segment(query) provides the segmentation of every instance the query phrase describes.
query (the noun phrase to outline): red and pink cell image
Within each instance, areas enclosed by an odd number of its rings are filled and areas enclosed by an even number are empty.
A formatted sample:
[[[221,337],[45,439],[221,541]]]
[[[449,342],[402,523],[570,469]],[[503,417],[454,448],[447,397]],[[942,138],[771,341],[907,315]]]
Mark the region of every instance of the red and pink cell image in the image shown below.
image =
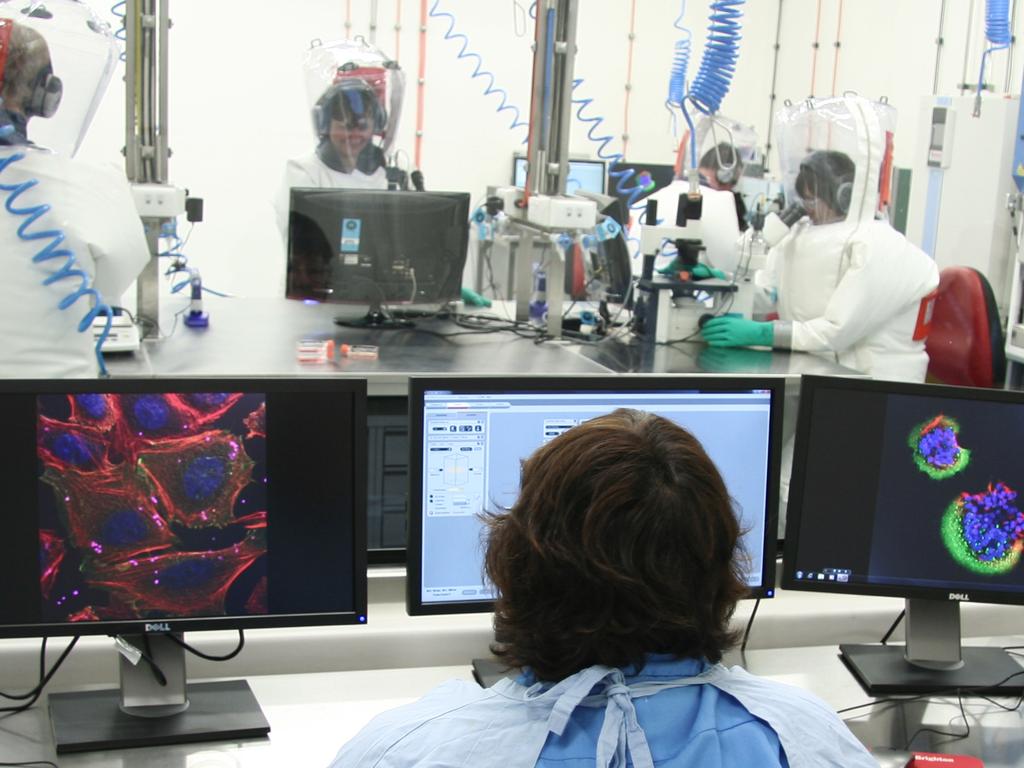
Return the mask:
[[[258,613],[267,611],[267,532],[265,458],[263,440],[248,445],[251,415],[265,411],[265,396],[241,393],[178,393],[170,394],[87,394],[38,397],[37,446],[39,465],[40,582],[44,617],[74,621],[127,620],[182,616]]]

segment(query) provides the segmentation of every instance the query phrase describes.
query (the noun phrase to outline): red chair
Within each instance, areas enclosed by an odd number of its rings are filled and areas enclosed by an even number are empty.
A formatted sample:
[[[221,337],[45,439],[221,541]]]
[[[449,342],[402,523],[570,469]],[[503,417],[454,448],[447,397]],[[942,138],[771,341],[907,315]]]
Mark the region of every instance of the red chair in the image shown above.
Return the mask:
[[[982,273],[972,268],[960,266],[952,266],[941,270],[926,345],[929,361],[926,378],[931,382],[962,386],[1001,388],[1004,383],[1006,368],[1004,337],[993,292],[989,283]]]

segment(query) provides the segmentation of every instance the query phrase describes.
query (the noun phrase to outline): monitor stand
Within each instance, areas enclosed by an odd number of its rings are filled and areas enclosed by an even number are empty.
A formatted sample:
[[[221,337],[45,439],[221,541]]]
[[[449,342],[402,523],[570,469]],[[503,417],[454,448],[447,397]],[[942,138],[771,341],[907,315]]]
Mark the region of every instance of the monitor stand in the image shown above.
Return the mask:
[[[119,659],[121,688],[52,694],[47,698],[57,754],[99,750],[260,737],[267,737],[270,727],[245,679],[186,684],[184,649],[164,635],[135,635],[117,639],[122,648]],[[140,657],[134,665],[125,655],[143,647],[152,663]]]
[[[959,602],[922,599],[906,599],[906,645],[840,645],[840,657],[869,695],[951,693],[958,689],[980,694],[1001,695],[1019,695],[1024,693],[1024,667],[1003,649],[995,647],[961,647]]]
[[[346,327],[386,330],[413,328],[415,324],[410,320],[398,317],[383,307],[378,299],[371,304],[365,316],[354,319],[335,317],[334,323]]]

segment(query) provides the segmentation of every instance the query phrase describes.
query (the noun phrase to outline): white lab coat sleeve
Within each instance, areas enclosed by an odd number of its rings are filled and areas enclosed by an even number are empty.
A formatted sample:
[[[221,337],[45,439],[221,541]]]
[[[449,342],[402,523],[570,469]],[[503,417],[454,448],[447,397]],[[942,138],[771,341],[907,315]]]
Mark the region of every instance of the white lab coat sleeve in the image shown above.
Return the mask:
[[[777,304],[778,292],[778,269],[781,249],[777,247],[769,250],[765,257],[765,266],[754,273],[753,282],[757,292],[755,304],[761,307],[769,308],[769,311],[773,310]],[[746,237],[750,230],[741,237]]]
[[[902,278],[911,278],[893,267],[891,261],[872,253],[869,244],[856,239],[847,245],[849,265],[828,303],[822,316],[806,321],[794,321],[792,328],[792,349],[811,352],[829,350],[840,353],[886,324],[907,303],[907,287]]]
[[[151,258],[142,223],[136,208],[131,191],[123,171],[111,165],[88,170],[96,175],[95,181],[90,179],[85,194],[73,195],[72,206],[81,203],[85,210],[72,214],[85,225],[82,230],[94,268],[94,286],[108,303],[117,302]]]

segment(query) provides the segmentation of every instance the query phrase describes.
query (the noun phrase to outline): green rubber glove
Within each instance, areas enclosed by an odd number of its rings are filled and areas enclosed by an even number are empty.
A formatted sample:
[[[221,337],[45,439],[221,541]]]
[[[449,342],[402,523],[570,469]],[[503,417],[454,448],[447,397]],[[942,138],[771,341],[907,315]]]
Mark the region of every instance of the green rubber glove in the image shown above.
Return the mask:
[[[772,323],[755,321],[729,315],[714,318],[705,323],[701,331],[702,336],[711,347],[771,346],[774,338],[774,331]]]
[[[676,276],[681,271],[689,271],[692,280],[697,280],[711,278],[726,279],[726,275],[723,271],[704,264],[698,264],[688,270],[682,266],[677,257],[667,266],[657,270],[661,274]]]
[[[490,300],[466,287],[461,287],[461,298],[466,306],[483,307],[489,307],[493,304]]]
[[[726,279],[725,271],[703,264],[698,263],[694,268],[690,270],[693,279],[698,280],[711,278]]]

